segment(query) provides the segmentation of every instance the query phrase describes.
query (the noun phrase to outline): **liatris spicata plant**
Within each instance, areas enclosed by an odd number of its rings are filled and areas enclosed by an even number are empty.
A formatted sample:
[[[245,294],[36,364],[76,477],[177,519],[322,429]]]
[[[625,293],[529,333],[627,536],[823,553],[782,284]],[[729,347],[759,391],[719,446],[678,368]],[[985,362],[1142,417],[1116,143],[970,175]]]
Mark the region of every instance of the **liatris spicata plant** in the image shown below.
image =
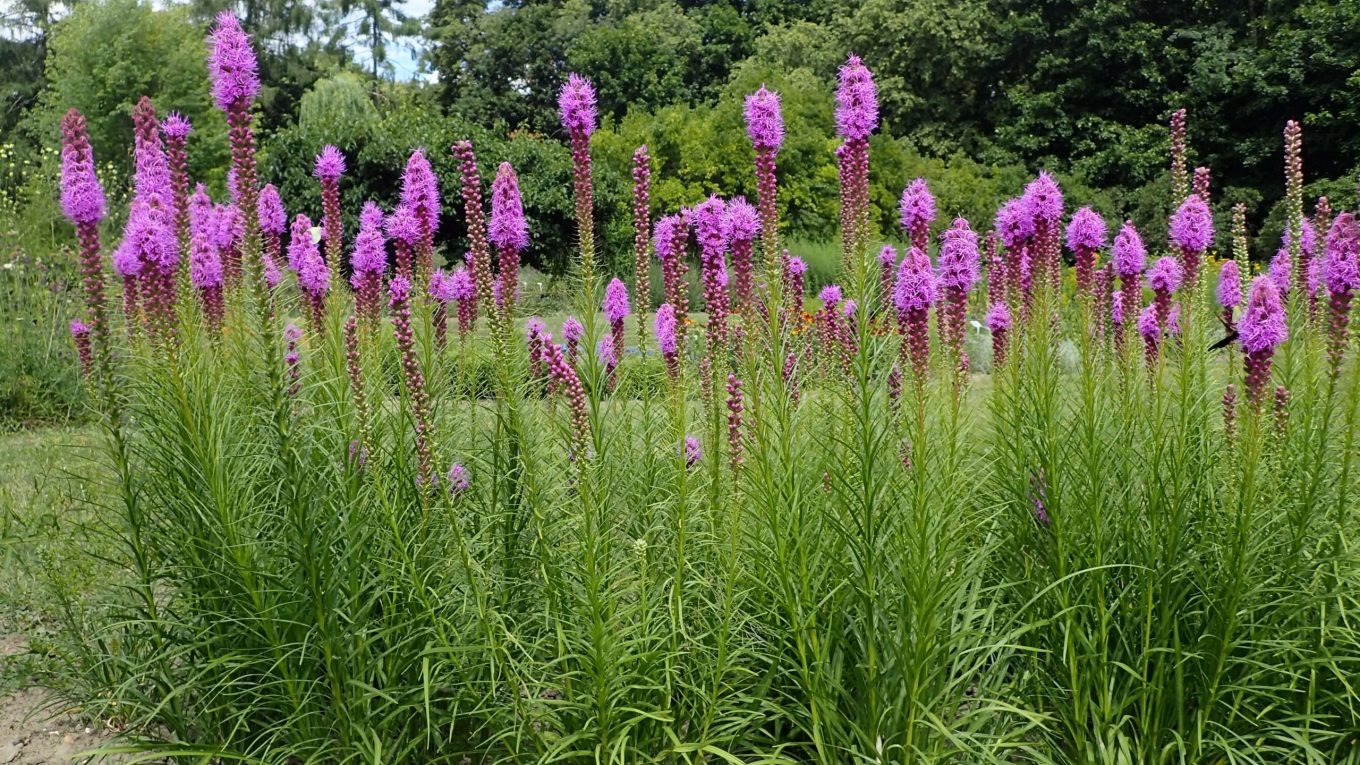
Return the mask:
[[[423,225],[410,208],[404,205],[398,205],[391,214],[387,216],[384,222],[384,229],[387,237],[393,242],[395,273],[410,279],[415,279],[415,254],[421,246],[421,232]]]
[[[591,80],[572,72],[559,92],[558,104],[562,124],[568,135],[572,156],[576,220],[581,251],[580,267],[587,295],[593,297],[594,241],[593,224],[593,195],[590,146],[590,137],[595,130],[597,121],[596,96]]]
[[[840,186],[841,190],[843,257],[845,268],[850,271],[853,258],[867,240],[869,207],[868,184],[869,168],[868,137],[878,125],[879,111],[876,87],[870,72],[858,56],[851,55],[839,71],[836,98],[835,120],[837,132],[844,140],[840,153]]]
[[[1062,192],[1056,181],[1049,173],[1041,171],[1036,178],[1026,185],[1021,201],[1023,212],[1033,220],[1035,249],[1031,254],[1036,279],[1049,285],[1056,295],[1060,287],[1060,275],[1061,260],[1059,236],[1059,229],[1064,203]]]
[[[619,279],[615,278],[606,287],[602,308],[605,317],[610,326],[609,344],[614,364],[609,366],[608,370],[611,375],[614,368],[623,356],[625,349],[625,319],[632,314],[626,285]]]
[[[729,462],[731,470],[734,474],[738,473],[742,465],[744,450],[743,417],[744,406],[743,401],[743,388],[741,380],[733,374],[729,374],[726,387],[727,396],[726,400],[728,432]]]
[[[967,358],[963,348],[968,295],[980,279],[980,256],[976,233],[972,231],[966,218],[956,218],[950,228],[944,232],[938,260],[937,281],[942,292],[943,304],[937,313],[941,337],[954,354],[961,368],[967,367]]]
[[[441,269],[436,269],[431,275],[428,293],[433,302],[433,311],[432,320],[437,347],[441,349],[445,347],[447,343],[448,309],[450,303],[455,301],[455,287],[452,275]]]
[[[526,343],[528,358],[529,376],[535,380],[543,376],[543,346],[551,334],[547,332],[545,323],[540,317],[532,316],[525,321]]]
[[[929,341],[928,336],[928,323],[929,309],[938,299],[939,286],[929,258],[922,250],[913,247],[903,259],[898,271],[895,283],[894,300],[901,339],[900,361],[904,364],[910,362],[918,388],[923,386],[928,370]]]
[[[1244,354],[1245,376],[1247,400],[1258,411],[1264,399],[1266,389],[1269,383],[1273,356],[1278,346],[1288,338],[1288,330],[1285,320],[1280,294],[1273,280],[1265,276],[1260,276],[1252,281],[1245,311],[1238,323],[1239,340]]]
[[[1157,260],[1147,272],[1146,276],[1148,285],[1154,294],[1154,315],[1158,332],[1165,333],[1168,329],[1173,293],[1181,287],[1185,280],[1185,273],[1180,263],[1173,257],[1164,257]]]
[[[122,300],[125,328],[129,339],[134,338],[141,321],[139,306],[139,278],[144,264],[132,238],[128,237],[125,232],[123,240],[113,254],[112,261],[116,273],[120,276],[122,284]]]
[[[1302,294],[1312,298],[1314,291],[1308,280],[1316,275],[1314,266],[1318,243],[1317,231],[1308,219],[1301,218],[1300,230],[1303,232],[1296,246],[1291,227],[1286,225],[1282,235],[1281,246],[1276,256],[1282,262],[1277,266],[1272,260],[1271,268],[1273,273],[1278,272],[1278,279],[1283,279],[1284,287],[1277,279],[1277,285],[1283,295],[1298,287]]]
[[[1301,126],[1296,120],[1288,120],[1283,133],[1285,162],[1285,231],[1304,230],[1304,238],[1297,241],[1286,239],[1286,245],[1289,249],[1291,264],[1295,269],[1300,287],[1303,288],[1307,270],[1306,265],[1300,261],[1302,248],[1306,248],[1307,228],[1303,205],[1302,130]]]
[[[1207,205],[1210,201],[1211,172],[1209,167],[1199,166],[1194,169],[1191,188],[1192,194],[1199,197]]]
[[[690,231],[689,216],[686,210],[680,213],[666,216],[657,221],[654,236],[654,245],[657,256],[662,266],[665,297],[665,302],[671,305],[676,314],[677,321],[683,322],[688,310],[688,290],[685,277],[688,268],[685,255]]]
[[[1237,261],[1229,260],[1224,262],[1220,269],[1216,293],[1216,299],[1219,306],[1223,311],[1223,321],[1226,328],[1231,329],[1234,325],[1234,309],[1241,303],[1242,297],[1241,279]]]
[[[69,331],[77,351],[77,358],[82,377],[89,380],[94,370],[93,351],[90,338],[90,328],[82,321],[76,319],[69,322]]]
[[[361,319],[370,326],[378,319],[381,308],[382,281],[387,265],[384,232],[385,217],[381,209],[376,203],[370,201],[365,203],[361,213],[359,230],[354,240],[354,246],[351,256],[351,273],[350,282],[355,294],[355,309]]]
[[[373,444],[372,439],[367,393],[363,372],[358,325],[358,319],[354,316],[348,316],[344,328],[344,337],[346,356],[346,365],[360,438],[360,444],[365,451],[371,450]]]
[[[678,382],[680,370],[679,363],[679,349],[678,324],[676,312],[673,306],[668,303],[663,303],[657,310],[654,319],[653,333],[658,345],[658,349],[664,360],[668,376],[673,384]]]
[[[260,190],[256,209],[259,230],[261,234],[262,246],[261,256],[267,273],[272,270],[277,277],[267,286],[274,287],[277,283],[278,264],[283,257],[282,244],[282,236],[287,229],[287,216],[277,189],[273,184],[267,184]]]
[[[448,277],[447,282],[448,294],[456,303],[457,322],[460,340],[465,340],[474,329],[478,313],[476,289],[471,274],[465,266],[459,265]]]
[[[133,199],[154,210],[157,215],[162,215],[173,220],[172,194],[170,170],[162,139],[160,125],[154,106],[148,97],[144,96],[137,101],[132,111],[134,145]]]
[[[1184,201],[1170,220],[1170,241],[1179,251],[1187,288],[1193,291],[1198,286],[1200,266],[1204,254],[1212,243],[1214,235],[1212,214],[1204,199],[1194,193],[1184,199]]]
[[[1146,249],[1132,221],[1126,221],[1114,241],[1112,248],[1112,263],[1115,274],[1120,278],[1120,309],[1131,311],[1141,303],[1141,288],[1140,281],[1146,260]],[[1124,321],[1115,321],[1115,337],[1117,345],[1122,343]]]
[[[744,315],[750,315],[755,300],[754,283],[753,244],[761,229],[761,222],[757,209],[748,203],[744,197],[738,196],[726,203],[723,226],[732,258],[732,269],[734,276],[733,292],[737,310]]]
[[[471,487],[471,476],[469,470],[461,463],[453,462],[447,472],[446,479],[447,489],[452,497],[457,497],[468,491]]]
[[[918,177],[905,187],[901,196],[899,210],[899,218],[902,228],[908,234],[911,246],[927,251],[929,243],[929,229],[936,217],[936,209],[935,200],[924,178]]]
[[[441,211],[439,185],[433,170],[422,149],[416,149],[409,157],[403,174],[400,198],[400,206],[405,208],[414,217],[417,240],[400,239],[408,243],[414,262],[415,280],[427,279],[433,264],[434,237],[438,230]],[[480,190],[477,195],[480,221]],[[472,171],[475,177],[475,158]],[[455,144],[455,154],[459,150]],[[397,237],[389,231],[389,236]],[[469,143],[468,152],[472,151]]]
[[[244,217],[234,204],[217,204],[215,208],[215,242],[221,256],[228,286],[239,285],[243,274],[242,251],[244,244]]]
[[[474,150],[470,141],[460,141],[454,144],[453,153],[460,163],[462,193],[471,257],[469,265],[480,299],[488,315],[495,319],[498,309],[493,287],[489,246],[487,238],[481,189]]]
[[[1343,354],[1348,342],[1348,327],[1353,295],[1360,286],[1360,226],[1351,212],[1344,212],[1336,216],[1329,229],[1320,267],[1321,277],[1329,295],[1329,338],[1328,351],[1332,376],[1339,374]]]
[[[822,354],[826,359],[828,366],[833,359],[839,362],[844,370],[849,367],[850,359],[845,342],[848,338],[846,328],[842,323],[845,307],[842,289],[839,285],[831,284],[825,286],[818,295],[822,305],[816,318]]]
[[[1189,179],[1186,156],[1186,110],[1182,108],[1172,114],[1170,120],[1170,150],[1172,187],[1174,203],[1179,204],[1189,193]]]
[[[312,331],[318,335],[324,334],[324,329],[327,297],[330,289],[330,272],[312,236],[312,222],[306,215],[298,214],[294,219],[291,229],[288,258],[290,263],[296,264],[299,287],[306,301]]]
[[[172,342],[176,335],[176,305],[177,301],[176,278],[179,266],[179,252],[173,229],[173,222],[165,212],[135,199],[132,205],[120,250],[130,251],[140,260],[139,285],[141,304],[153,336],[163,342]],[[119,260],[130,256],[125,253],[120,253]],[[210,227],[208,236],[215,234]]]
[[[634,293],[637,303],[638,338],[641,348],[646,348],[646,319],[650,303],[650,265],[651,233],[650,198],[651,162],[646,144],[637,148],[633,155],[633,211],[634,233]]]
[[[568,363],[575,365],[579,352],[580,344],[585,336],[585,329],[581,322],[574,316],[569,315],[563,320],[562,331],[565,346],[565,350]]]
[[[725,254],[727,247],[727,237],[725,228],[725,204],[722,199],[714,195],[694,208],[692,217],[695,236],[700,248],[701,278],[708,317],[708,331],[710,346],[721,347],[726,341],[728,299]]]
[[[252,127],[251,105],[260,90],[257,61],[248,38],[234,14],[224,10],[216,16],[216,22],[211,35],[212,49],[209,59],[209,71],[214,99],[219,109],[225,113],[229,129],[233,173],[239,198],[234,201],[243,210],[256,210],[258,200],[255,143]],[[258,228],[255,216],[245,215],[245,239],[251,249],[256,245]],[[268,310],[268,305],[262,305],[261,310]],[[261,271],[261,288],[264,277]]]
[[[1092,335],[1099,342],[1103,343],[1106,335],[1107,326],[1111,323],[1110,314],[1111,297],[1114,287],[1114,280],[1113,269],[1107,264],[1095,271],[1091,290],[1092,300]]]
[[[998,210],[994,222],[994,229],[1006,250],[1005,267],[1005,276],[1007,299],[1013,301],[1022,301],[1028,307],[1031,285],[1031,244],[1034,237],[1034,218],[1029,214],[1019,197],[1006,201]]]
[[[327,144],[315,159],[313,175],[320,182],[323,211],[322,225],[325,248],[325,257],[331,272],[331,278],[338,281],[340,277],[340,262],[343,250],[343,226],[339,180],[346,170],[345,158],[337,147]]]
[[[1232,210],[1232,236],[1233,258],[1238,264],[1239,273],[1245,276],[1250,274],[1249,259],[1249,244],[1246,225],[1246,214],[1247,210],[1246,203],[1237,203]]]
[[[405,387],[411,403],[416,451],[419,465],[418,480],[422,486],[433,480],[436,476],[432,450],[432,418],[425,378],[419,358],[415,352],[414,337],[411,325],[411,299],[412,283],[406,278],[399,275],[393,277],[389,283],[391,318],[396,343],[404,375]]]
[[[189,223],[187,205],[190,181],[188,175],[186,141],[192,130],[191,122],[179,112],[170,111],[160,126],[164,138],[170,174],[171,200],[175,223],[176,238],[182,245],[187,244],[189,235],[188,228]]]
[[[895,282],[897,263],[895,249],[890,245],[884,245],[878,256],[881,300],[886,304],[891,301]]]
[[[190,223],[190,251],[189,268],[190,282],[198,294],[203,315],[207,322],[211,334],[215,337],[220,334],[225,314],[224,294],[225,271],[220,249],[214,239],[213,230],[215,221],[205,219],[209,212],[196,205]]]
[[[519,288],[519,274],[521,253],[528,248],[529,240],[528,225],[523,212],[517,177],[513,168],[508,162],[502,162],[492,183],[491,212],[487,231],[488,239],[497,249],[499,256],[499,277],[501,301],[507,315],[511,314],[518,298]]]
[[[1286,433],[1288,421],[1288,412],[1291,395],[1288,389],[1282,385],[1277,385],[1274,391],[1274,412],[1275,438],[1282,440]]]
[[[1226,386],[1222,402],[1224,432],[1226,440],[1231,444],[1236,438],[1237,389],[1235,384],[1230,383]]]
[[[84,117],[76,109],[70,109],[62,119],[61,184],[61,205],[64,214],[76,228],[89,332],[97,365],[104,366],[107,359],[107,322],[105,312],[104,279],[98,226],[106,214],[105,196],[95,172],[95,166]]]
[[[1066,245],[1074,256],[1077,289],[1080,295],[1090,295],[1093,287],[1093,275],[1096,253],[1106,246],[1107,226],[1105,220],[1090,207],[1082,207],[1073,214],[1066,231]]]
[[[685,463],[687,469],[691,469],[697,465],[702,459],[702,449],[698,438],[692,435],[686,435],[683,443],[682,453]]]
[[[285,345],[284,361],[286,368],[286,375],[289,384],[285,395],[289,398],[296,397],[301,389],[301,371],[299,342],[302,336],[302,330],[290,321],[285,327],[283,334]]]
[[[1292,286],[1292,278],[1293,270],[1288,247],[1281,247],[1272,258],[1267,269],[1267,274],[1274,283],[1278,292],[1283,296],[1288,294]]]
[[[1136,320],[1138,330],[1144,341],[1146,366],[1150,371],[1155,369],[1158,363],[1161,328],[1157,315],[1158,310],[1156,304],[1148,304],[1139,314]]]
[[[1008,305],[1004,302],[995,302],[990,307],[985,318],[985,322],[991,334],[993,353],[993,364],[998,367],[1003,366],[1007,356],[1008,338],[1012,325],[1011,315]],[[894,367],[895,371],[901,367]]]
[[[744,114],[747,132],[755,152],[755,170],[757,193],[757,204],[759,212],[764,255],[768,263],[774,263],[778,249],[778,221],[777,196],[776,158],[784,139],[784,125],[779,94],[768,90],[762,85],[756,92],[746,96]]]
[[[553,342],[550,334],[543,334],[542,360],[553,388],[561,392],[567,400],[570,414],[570,460],[581,462],[590,456],[587,446],[590,442],[590,429],[586,391],[575,370],[566,360],[559,346]]]

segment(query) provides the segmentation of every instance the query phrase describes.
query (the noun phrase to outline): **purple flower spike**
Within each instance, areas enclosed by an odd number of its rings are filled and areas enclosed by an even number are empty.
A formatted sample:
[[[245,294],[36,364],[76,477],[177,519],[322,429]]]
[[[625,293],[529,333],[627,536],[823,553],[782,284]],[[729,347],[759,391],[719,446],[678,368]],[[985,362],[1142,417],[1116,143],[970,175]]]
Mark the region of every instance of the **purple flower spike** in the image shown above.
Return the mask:
[[[1242,299],[1242,293],[1239,269],[1236,261],[1228,260],[1222,266],[1220,271],[1216,294],[1217,301],[1220,307],[1231,310],[1240,304]]]
[[[704,255],[710,257],[723,254],[727,246],[727,233],[725,229],[725,203],[720,197],[713,195],[694,208],[692,217],[694,230],[697,240]]]
[[[878,125],[878,102],[876,88],[871,73],[858,56],[852,54],[839,70],[839,86],[836,93],[836,103],[835,118],[838,134],[849,140],[859,140],[867,138]]]
[[[283,234],[287,226],[286,213],[277,189],[273,184],[267,184],[261,189],[257,205],[257,211],[260,230],[265,233],[279,235]]]
[[[744,113],[748,136],[757,151],[777,152],[781,148],[784,138],[784,126],[779,93],[768,91],[763,84],[756,92],[746,97]]]
[[[460,463],[455,462],[451,466],[446,475],[448,490],[455,497],[464,493],[471,487],[471,478],[468,469]]]
[[[677,233],[682,227],[687,228],[688,224],[680,214],[664,216],[658,220],[654,228],[653,243],[658,260],[665,262],[676,254]]]
[[[528,225],[524,216],[517,177],[511,165],[503,162],[499,167],[492,185],[491,213],[488,225],[488,239],[496,246],[501,249],[525,250],[529,244]]]
[[[700,443],[696,437],[692,435],[686,435],[684,442],[684,455],[687,468],[693,468],[702,458],[702,451]]]
[[[333,182],[338,180],[346,171],[346,163],[343,155],[338,148],[332,145],[326,145],[316,157],[313,175],[320,180]]]
[[[1280,294],[1273,280],[1266,277],[1258,277],[1252,282],[1246,310],[1239,324],[1239,336],[1243,350],[1247,353],[1257,353],[1272,352],[1289,337]]]
[[[1041,171],[1036,178],[1027,185],[1022,196],[1022,203],[1036,222],[1041,221],[1051,226],[1056,226],[1061,218],[1063,209],[1063,196],[1060,188],[1055,179],[1045,171]]]
[[[1035,233],[1033,216],[1029,215],[1025,205],[1020,198],[1013,198],[1005,203],[999,208],[994,221],[994,226],[1004,246],[1008,248],[1016,247],[1033,238]]]
[[[819,294],[819,298],[825,307],[831,307],[840,303],[843,298],[843,291],[839,285],[831,284],[824,287]]]
[[[570,133],[589,137],[596,128],[597,119],[596,96],[591,80],[572,72],[559,92],[558,102],[560,115],[563,126]]]
[[[806,263],[799,257],[795,256],[789,259],[787,268],[790,274],[800,277],[804,275],[807,269]]]
[[[1147,252],[1142,240],[1132,222],[1127,220],[1114,240],[1112,257],[1115,273],[1122,278],[1128,278],[1138,276],[1142,271],[1145,265]]]
[[[603,312],[607,320],[612,324],[621,323],[627,316],[631,315],[631,309],[629,303],[629,297],[626,285],[620,279],[615,278],[607,285],[603,302]]]
[[[1157,260],[1148,270],[1146,275],[1148,286],[1156,292],[1172,293],[1181,287],[1184,277],[1184,272],[1179,262],[1172,257],[1164,257]]]
[[[943,239],[939,254],[938,273],[940,287],[951,288],[967,293],[980,281],[980,257],[977,234],[971,230],[967,220],[963,218],[957,218],[950,229],[944,232]]]
[[[1075,253],[1083,249],[1095,251],[1106,246],[1107,226],[1103,218],[1090,207],[1082,207],[1074,213],[1067,229],[1066,236],[1067,247]]]
[[[252,101],[258,93],[260,86],[256,56],[250,45],[250,41],[233,12],[223,11],[216,16],[216,24],[211,34],[212,51],[209,58],[209,71],[212,82],[212,94],[219,108],[224,111],[238,109]]]
[[[938,298],[938,281],[932,270],[929,258],[925,253],[916,248],[912,248],[899,265],[893,298],[896,309],[901,314],[916,310],[928,309]]]
[[[1288,248],[1282,246],[1270,262],[1267,273],[1269,277],[1274,283],[1279,294],[1287,294],[1290,288],[1293,270]]]
[[[1360,290],[1360,225],[1353,214],[1349,212],[1342,212],[1334,219],[1328,234],[1321,262],[1320,277],[1330,293],[1348,293]]]
[[[360,218],[360,228],[355,240],[354,250],[351,256],[352,269],[356,275],[367,273],[382,273],[386,268],[387,262],[383,232],[384,217],[380,207],[372,201],[367,201],[364,206]]]
[[[161,129],[167,138],[178,140],[185,140],[192,130],[191,122],[180,113],[173,111],[167,114],[166,118],[161,125]]]
[[[1198,195],[1191,194],[1181,205],[1170,221],[1170,240],[1180,250],[1202,253],[1212,244],[1214,234],[1212,216],[1208,206]]]
[[[906,186],[902,194],[900,202],[900,221],[903,228],[911,236],[912,245],[924,249],[926,246],[929,228],[936,218],[936,208],[935,201],[924,178],[918,177]]]
[[[61,203],[64,214],[76,226],[99,223],[106,215],[106,205],[104,193],[96,174],[93,156],[86,131],[85,120],[76,110],[71,109],[62,120],[63,144],[61,159]]]
[[[668,303],[663,303],[657,310],[654,319],[653,333],[656,338],[659,350],[667,362],[668,371],[673,380],[678,374],[678,324],[675,309]]]

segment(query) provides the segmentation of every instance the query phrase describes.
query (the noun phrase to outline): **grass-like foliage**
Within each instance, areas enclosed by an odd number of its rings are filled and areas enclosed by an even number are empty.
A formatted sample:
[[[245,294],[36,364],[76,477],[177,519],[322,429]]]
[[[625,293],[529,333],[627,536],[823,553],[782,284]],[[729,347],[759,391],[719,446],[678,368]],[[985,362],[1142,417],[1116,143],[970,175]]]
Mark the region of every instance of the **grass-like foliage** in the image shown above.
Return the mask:
[[[1345,321],[1360,238],[1349,215],[1284,248],[1284,267],[1323,262],[1322,284],[1257,279],[1246,301],[1229,280],[1212,300],[1202,231],[1185,222],[1209,178],[1177,191],[1172,253],[1144,275],[1144,246],[1122,231],[1107,266],[1091,272],[1105,245],[1104,225],[1073,236],[1076,287],[1061,265],[1062,193],[1042,174],[981,242],[961,219],[938,241],[927,236],[935,209],[924,180],[903,193],[904,257],[872,251],[867,211],[868,135],[877,119],[870,73],[852,56],[838,91],[843,235],[837,281],[805,306],[806,265],[781,248],[777,219],[778,97],[763,90],[747,105],[761,197],[756,205],[714,197],[655,225],[665,304],[648,317],[652,249],[647,154],[637,153],[637,280],[605,282],[593,235],[589,135],[595,124],[591,84],[573,74],[562,91],[563,124],[573,150],[580,249],[576,258],[574,318],[549,328],[517,307],[517,259],[526,235],[510,165],[491,182],[489,221],[471,144],[458,144],[465,214],[470,253],[466,270],[433,271],[428,237],[441,203],[420,153],[408,164],[402,209],[366,211],[356,235],[332,216],[344,159],[328,148],[318,160],[324,235],[299,215],[281,269],[283,214],[255,184],[246,40],[228,15],[213,32],[215,93],[231,127],[237,199],[215,212],[185,197],[168,128],[169,172],[157,177],[155,114],[139,104],[138,189],[120,257],[140,257],[119,322],[95,282],[76,344],[107,435],[108,521],[129,579],[113,588],[113,615],[81,626],[70,660],[74,692],[86,709],[128,725],[127,750],[187,762],[743,762],[1326,763],[1357,758],[1360,570],[1353,545],[1360,368],[1350,357]],[[66,209],[80,232],[88,287],[106,272],[78,115],[66,121]],[[689,314],[686,273],[695,254],[705,314]],[[1214,350],[1222,315],[1242,339]],[[966,320],[985,311],[990,335]]]

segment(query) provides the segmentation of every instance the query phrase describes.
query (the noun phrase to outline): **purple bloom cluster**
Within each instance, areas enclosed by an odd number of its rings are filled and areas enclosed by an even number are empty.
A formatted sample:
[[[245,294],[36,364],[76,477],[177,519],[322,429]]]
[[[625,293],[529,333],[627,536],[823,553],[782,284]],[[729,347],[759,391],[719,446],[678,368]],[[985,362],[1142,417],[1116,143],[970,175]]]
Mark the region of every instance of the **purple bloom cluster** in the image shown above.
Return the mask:
[[[212,94],[219,108],[225,112],[242,108],[254,100],[260,89],[257,60],[248,37],[242,29],[238,20],[231,11],[223,11],[217,15],[215,27],[211,33],[212,50],[209,59],[209,72],[212,83]]]
[[[588,137],[595,131],[597,120],[596,93],[590,80],[576,73],[571,73],[559,92],[558,100],[559,112],[563,126],[570,134]]]
[[[899,217],[901,225],[911,238],[912,246],[924,249],[927,244],[929,228],[936,218],[936,209],[935,200],[929,189],[925,179],[918,177],[905,187],[900,200]]]
[[[852,54],[839,71],[839,84],[836,94],[835,120],[838,134],[849,140],[861,140],[867,138],[877,126],[879,108],[876,88],[871,73],[858,56]]]
[[[757,151],[777,152],[781,147],[784,140],[784,125],[779,94],[768,90],[763,84],[757,91],[745,97],[744,115],[748,137]]]

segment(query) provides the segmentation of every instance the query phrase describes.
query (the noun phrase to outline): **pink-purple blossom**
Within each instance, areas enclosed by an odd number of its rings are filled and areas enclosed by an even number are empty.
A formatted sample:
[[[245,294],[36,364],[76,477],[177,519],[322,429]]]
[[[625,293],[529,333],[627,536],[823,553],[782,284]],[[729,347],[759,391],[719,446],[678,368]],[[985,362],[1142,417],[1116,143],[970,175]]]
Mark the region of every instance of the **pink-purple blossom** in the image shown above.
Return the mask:
[[[899,208],[899,219],[903,229],[912,235],[914,244],[919,234],[924,235],[936,218],[936,205],[925,178],[918,177],[908,184],[902,192]]]
[[[335,182],[346,172],[346,164],[344,156],[336,146],[327,144],[315,159],[313,176],[324,182]]]
[[[1162,257],[1156,261],[1146,274],[1148,286],[1156,292],[1169,293],[1175,292],[1181,285],[1184,279],[1184,271],[1181,265],[1174,257]]]
[[[877,126],[879,108],[876,87],[870,72],[857,55],[851,55],[839,71],[839,84],[836,93],[835,120],[838,134],[849,140],[859,140],[867,138]]]
[[[930,258],[921,250],[913,247],[904,257],[898,269],[893,298],[894,305],[900,314],[929,308],[938,298],[939,284],[931,266]]]
[[[1085,250],[1098,250],[1106,246],[1107,228],[1105,220],[1090,207],[1082,207],[1073,214],[1066,231],[1066,241],[1068,249],[1074,252]]]
[[[619,278],[615,278],[606,286],[602,309],[607,321],[613,324],[621,322],[631,314],[628,291],[626,285]]]
[[[1354,215],[1349,212],[1342,212],[1335,218],[1328,232],[1320,267],[1321,277],[1330,293],[1347,293],[1360,290],[1360,228]]]
[[[497,247],[503,250],[510,249],[517,251],[524,251],[529,246],[529,234],[528,225],[524,215],[517,177],[513,168],[508,162],[502,162],[499,167],[492,185],[491,211],[487,231],[488,239]]]
[[[571,73],[559,92],[558,101],[559,111],[563,127],[570,133],[588,137],[595,131],[597,120],[596,93],[590,80],[576,73]]]
[[[1214,236],[1212,215],[1208,206],[1202,198],[1194,193],[1186,198],[1170,221],[1170,238],[1173,245],[1182,250],[1194,253],[1203,253],[1211,245]]]
[[[62,119],[63,145],[61,155],[61,203],[64,214],[76,226],[99,223],[106,214],[106,202],[104,192],[96,174],[93,156],[89,141],[84,117],[73,108]]]
[[[1289,337],[1280,293],[1273,279],[1261,275],[1252,281],[1246,309],[1238,324],[1239,338],[1243,349],[1248,353],[1264,353],[1271,352]]]
[[[257,60],[249,39],[232,11],[223,11],[216,16],[216,23],[210,37],[212,50],[209,59],[209,72],[212,83],[212,94],[219,108],[224,111],[239,109],[253,101],[260,88]]]
[[[287,229],[286,213],[277,189],[273,184],[267,184],[261,189],[257,203],[257,211],[259,228],[264,233],[280,235]]]
[[[1126,221],[1115,238],[1112,250],[1112,260],[1116,274],[1122,278],[1137,276],[1143,270],[1146,260],[1147,252],[1142,240],[1132,222]]]
[[[1236,261],[1229,260],[1224,262],[1220,270],[1216,293],[1216,298],[1220,307],[1230,309],[1240,305],[1242,298],[1242,290],[1239,270]]]
[[[1032,219],[1037,222],[1041,221],[1051,226],[1056,226],[1061,218],[1064,204],[1062,192],[1055,179],[1045,171],[1041,171],[1036,178],[1027,184],[1022,197],[1022,205]]]
[[[762,85],[757,91],[746,97],[744,113],[748,137],[757,151],[779,151],[784,139],[784,125],[779,94],[768,90]]]
[[[977,236],[970,228],[967,220],[961,217],[954,220],[952,227],[944,232],[938,259],[938,280],[940,287],[953,288],[966,292],[970,291],[980,279],[980,255]]]

